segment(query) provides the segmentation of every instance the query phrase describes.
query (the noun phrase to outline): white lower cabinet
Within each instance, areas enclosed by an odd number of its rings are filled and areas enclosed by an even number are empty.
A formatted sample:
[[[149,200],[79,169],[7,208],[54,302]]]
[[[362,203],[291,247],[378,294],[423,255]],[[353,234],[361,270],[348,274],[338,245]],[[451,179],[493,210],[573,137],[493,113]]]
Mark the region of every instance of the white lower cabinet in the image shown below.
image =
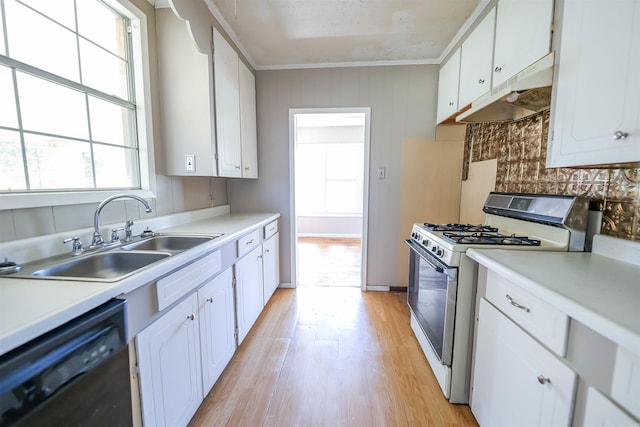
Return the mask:
[[[585,412],[583,426],[586,427],[594,426],[609,427],[635,427],[640,426],[640,424],[612,402],[606,397],[595,389],[590,387],[587,393],[586,407]]]
[[[232,269],[229,268],[198,290],[199,317],[202,360],[202,379],[203,395],[207,394],[211,389],[232,357],[235,351],[235,339],[234,335],[235,329],[233,284]]]
[[[136,336],[136,344],[139,369],[140,390],[142,403],[142,418],[145,426],[183,426],[187,424],[203,400],[198,312],[198,299],[195,293],[169,311],[159,319]]]
[[[263,280],[264,304],[266,305],[270,298],[272,296],[279,284],[279,233],[276,233],[263,243]]]
[[[242,342],[257,319],[264,307],[263,272],[263,261],[262,246],[258,245],[235,264],[236,288],[236,297],[238,340],[238,345]]]
[[[136,336],[136,346],[138,357],[143,424],[147,426],[183,426],[187,424],[232,357],[235,351],[235,328],[232,268],[228,268],[177,305]]]
[[[572,405],[577,375],[550,352],[504,315],[486,300],[480,298],[471,395],[471,410],[481,426],[538,426],[542,427],[559,426],[569,426],[572,414]]]

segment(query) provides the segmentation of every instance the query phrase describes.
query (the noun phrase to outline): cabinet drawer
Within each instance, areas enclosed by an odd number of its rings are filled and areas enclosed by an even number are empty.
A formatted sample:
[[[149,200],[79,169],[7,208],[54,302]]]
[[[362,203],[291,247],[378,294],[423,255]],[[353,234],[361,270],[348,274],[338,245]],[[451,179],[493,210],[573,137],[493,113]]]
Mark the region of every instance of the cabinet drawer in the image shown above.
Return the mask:
[[[264,227],[264,239],[266,240],[277,232],[278,232],[278,222],[279,221],[275,220]]]
[[[554,307],[492,271],[488,271],[486,295],[487,299],[515,322],[557,354],[564,357],[566,353],[569,319],[567,315]]]
[[[257,246],[260,242],[259,230],[255,230],[247,235],[237,240],[237,245],[238,257],[240,257],[247,253],[252,249]]]
[[[611,396],[622,406],[636,417],[640,419],[640,357],[618,346],[614,370],[612,385]]]
[[[160,311],[179,299],[187,293],[221,270],[221,256],[220,251],[216,251],[199,260],[159,280],[156,285],[157,289],[158,308]]]

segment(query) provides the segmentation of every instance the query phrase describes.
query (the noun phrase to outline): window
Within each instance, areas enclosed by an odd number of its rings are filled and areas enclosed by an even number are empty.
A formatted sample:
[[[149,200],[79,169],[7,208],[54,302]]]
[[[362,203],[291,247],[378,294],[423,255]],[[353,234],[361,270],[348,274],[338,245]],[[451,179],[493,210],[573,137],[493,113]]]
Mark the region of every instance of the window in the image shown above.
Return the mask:
[[[357,216],[362,214],[365,137],[364,125],[365,121],[364,114],[328,113],[329,114],[301,114],[296,116],[296,204],[299,215],[322,215]]]
[[[0,194],[10,194],[135,189],[148,187],[148,166],[144,139],[139,140],[140,104],[135,101],[141,92],[134,83],[140,81],[140,70],[134,70],[134,60],[143,56],[134,52],[143,44],[134,38],[134,30],[140,36],[139,24],[136,30],[121,4],[97,0],[0,0]]]

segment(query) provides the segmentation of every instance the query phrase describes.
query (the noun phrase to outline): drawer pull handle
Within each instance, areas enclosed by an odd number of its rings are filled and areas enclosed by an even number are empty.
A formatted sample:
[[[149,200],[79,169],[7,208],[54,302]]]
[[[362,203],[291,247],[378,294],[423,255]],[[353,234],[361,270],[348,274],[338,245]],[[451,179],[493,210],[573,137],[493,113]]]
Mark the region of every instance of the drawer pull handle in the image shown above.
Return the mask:
[[[539,383],[544,385],[546,383],[551,383],[551,382],[550,378],[546,377],[545,377],[542,375],[538,375],[537,379]]]
[[[195,314],[192,313],[191,315],[187,316],[187,319],[190,320],[194,320],[195,318]]]
[[[210,297],[206,299],[206,302],[213,303],[213,299],[214,298]]]
[[[513,300],[513,298],[508,294],[506,294],[505,297],[510,304],[515,307],[523,310],[526,312],[530,312],[530,310],[528,307],[521,305]]]
[[[245,243],[247,245],[253,244],[254,243],[254,239],[251,240]]]

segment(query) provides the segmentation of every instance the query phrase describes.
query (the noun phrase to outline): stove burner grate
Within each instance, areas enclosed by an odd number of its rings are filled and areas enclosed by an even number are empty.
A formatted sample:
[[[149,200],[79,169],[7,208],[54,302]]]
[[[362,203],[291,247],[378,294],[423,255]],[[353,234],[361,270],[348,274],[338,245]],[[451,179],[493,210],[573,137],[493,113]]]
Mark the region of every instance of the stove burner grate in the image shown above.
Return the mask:
[[[424,223],[424,227],[428,230],[433,231],[448,231],[471,232],[497,232],[498,228],[493,227],[486,225],[479,224],[479,225],[466,224],[452,223],[444,224]]]
[[[526,237],[513,235],[509,236],[500,233],[492,234],[478,232],[469,234],[461,232],[444,232],[443,237],[444,239],[457,244],[476,244],[499,245],[526,246],[540,246],[540,240],[532,239]]]

